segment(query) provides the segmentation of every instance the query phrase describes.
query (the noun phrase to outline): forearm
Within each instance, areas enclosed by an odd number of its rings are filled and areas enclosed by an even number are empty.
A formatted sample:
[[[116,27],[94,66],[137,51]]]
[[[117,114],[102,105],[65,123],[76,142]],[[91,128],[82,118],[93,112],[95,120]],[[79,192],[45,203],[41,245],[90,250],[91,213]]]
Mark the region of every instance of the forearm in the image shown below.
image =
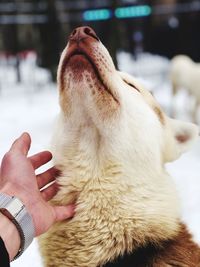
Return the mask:
[[[10,259],[11,260],[15,257],[19,250],[20,246],[20,237],[17,229],[13,223],[5,216],[0,212],[0,235],[7,249]]]

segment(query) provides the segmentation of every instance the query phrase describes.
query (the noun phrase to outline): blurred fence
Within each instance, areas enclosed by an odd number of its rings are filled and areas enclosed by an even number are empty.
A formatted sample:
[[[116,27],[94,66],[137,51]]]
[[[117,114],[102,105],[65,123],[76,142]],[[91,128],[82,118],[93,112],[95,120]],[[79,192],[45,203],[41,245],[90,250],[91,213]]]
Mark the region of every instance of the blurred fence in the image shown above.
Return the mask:
[[[93,27],[103,42],[108,48],[115,63],[117,66],[117,59],[116,55],[118,51],[125,51],[135,56],[145,51],[157,54],[163,55],[169,58],[179,53],[186,54],[195,60],[200,61],[200,54],[199,50],[200,44],[199,28],[200,22],[200,0],[184,1],[186,0],[96,0],[92,1],[86,0],[40,0],[30,0],[29,2],[21,0],[16,0],[10,1],[2,0],[0,4],[0,49],[4,64],[7,59],[7,65],[13,64],[18,82],[22,81],[20,63],[22,59],[21,54],[25,51],[34,51],[37,55],[36,62],[40,67],[49,69],[54,80],[55,78],[57,65],[59,60],[59,56],[67,41],[67,37],[73,28],[85,24]],[[15,57],[15,61],[9,59]]]

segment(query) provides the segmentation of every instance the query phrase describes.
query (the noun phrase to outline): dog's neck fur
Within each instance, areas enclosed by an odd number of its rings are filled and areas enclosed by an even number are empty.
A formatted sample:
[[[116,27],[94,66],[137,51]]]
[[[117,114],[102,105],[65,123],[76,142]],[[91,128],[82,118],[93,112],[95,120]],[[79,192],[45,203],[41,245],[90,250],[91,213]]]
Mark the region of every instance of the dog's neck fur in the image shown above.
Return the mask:
[[[68,263],[71,257],[73,265],[76,258],[76,266],[83,266],[80,260],[86,256],[90,252],[92,256],[91,261],[87,266],[95,266],[126,251],[130,251],[149,242],[158,243],[162,240],[170,239],[176,235],[179,229],[179,207],[176,193],[170,177],[166,173],[163,167],[157,167],[162,165],[157,163],[151,164],[154,159],[144,162],[138,157],[131,167],[127,165],[131,162],[123,154],[123,150],[112,139],[106,142],[99,134],[97,129],[91,126],[87,129],[85,124],[75,129],[63,129],[62,116],[61,116],[58,123],[58,130],[53,140],[57,144],[54,150],[54,159],[62,173],[58,181],[61,188],[54,201],[60,204],[67,204],[76,202],[77,207],[74,225],[79,225],[78,228],[73,226],[71,232],[76,240],[77,231],[79,231],[77,236],[82,235],[82,240],[87,240],[88,234],[85,229],[89,232],[92,227],[92,234],[96,239],[96,246],[92,243],[85,244],[88,251],[85,256],[81,248],[74,243],[70,248],[70,256],[67,255]],[[63,136],[63,130],[66,134],[66,139],[60,138],[59,133]],[[102,250],[102,256],[99,255],[99,250]],[[70,232],[70,222],[67,227]],[[82,256],[77,258],[77,253]],[[118,245],[114,246],[115,241]],[[81,235],[80,231],[84,231]],[[110,250],[106,249],[110,246]],[[98,257],[93,256],[98,254]]]

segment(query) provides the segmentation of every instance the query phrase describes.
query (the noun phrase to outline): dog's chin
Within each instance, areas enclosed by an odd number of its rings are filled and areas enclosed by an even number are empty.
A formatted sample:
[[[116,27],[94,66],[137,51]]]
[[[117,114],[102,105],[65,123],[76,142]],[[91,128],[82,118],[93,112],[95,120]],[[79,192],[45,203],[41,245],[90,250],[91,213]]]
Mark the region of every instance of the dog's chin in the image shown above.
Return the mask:
[[[65,72],[62,74],[65,75],[65,80],[67,84],[64,84],[68,91],[69,90],[75,90],[79,92],[81,92],[85,91],[85,94],[88,94],[90,90],[92,94],[98,94],[99,91],[103,91],[106,90],[106,89],[99,75],[98,70],[96,67],[86,56],[77,54],[78,55],[73,55],[68,61],[65,67]],[[72,86],[73,88],[70,87]]]
[[[87,71],[93,73],[94,71],[92,64],[89,61],[84,55],[78,54],[77,55],[73,55],[69,60],[66,65],[66,70],[70,70],[70,72],[74,74],[75,77],[77,75],[80,79],[80,77],[84,71]]]
[[[118,111],[119,107],[119,102],[117,98],[106,84],[105,77],[107,75],[101,75],[102,71],[100,71],[95,63],[91,58],[84,54],[75,54],[63,60],[63,65],[61,65],[60,80],[60,93],[61,105],[66,114],[73,114],[78,112],[78,109],[82,110],[87,110],[88,115],[91,111],[92,112],[91,116],[95,116],[94,113],[98,115],[98,119],[103,118],[104,121],[111,117]],[[93,111],[93,107],[95,107]]]
[[[99,77],[97,70],[91,62],[83,55],[73,55],[68,61],[65,68],[65,72],[63,74],[65,77],[65,86],[66,90],[76,91],[77,92],[87,94],[97,94],[100,89],[101,91],[105,90],[105,88],[100,78]]]
[[[112,98],[114,102],[118,105],[119,103],[118,98],[114,92],[106,85],[106,83],[102,77],[101,78],[100,72],[98,68],[92,60],[85,55],[83,54],[76,54],[72,56],[71,56],[64,65],[66,71],[62,71],[61,75],[65,76],[65,78],[61,76],[61,81],[65,80],[65,84],[63,87],[68,89],[69,91],[71,87],[71,86],[76,87],[76,90],[81,90],[81,92],[83,88],[88,89],[94,97],[97,97]],[[106,77],[103,74],[104,78]],[[63,84],[62,81],[61,84]]]

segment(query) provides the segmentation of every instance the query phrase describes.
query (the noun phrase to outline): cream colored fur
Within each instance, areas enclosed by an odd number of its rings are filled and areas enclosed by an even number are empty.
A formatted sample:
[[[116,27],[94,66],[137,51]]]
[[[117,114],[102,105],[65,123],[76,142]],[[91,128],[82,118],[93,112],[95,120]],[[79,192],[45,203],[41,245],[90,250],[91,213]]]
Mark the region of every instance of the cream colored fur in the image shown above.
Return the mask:
[[[54,159],[62,173],[58,180],[60,190],[54,199],[54,203],[65,204],[76,203],[76,213],[73,219],[56,224],[45,234],[40,239],[40,245],[45,267],[97,267],[127,251],[132,251],[138,247],[144,245],[149,241],[158,243],[162,240],[172,238],[177,234],[180,217],[179,203],[174,183],[165,170],[164,163],[175,159],[188,149],[198,134],[198,130],[195,125],[176,121],[169,118],[161,111],[159,106],[149,92],[139,85],[135,79],[127,74],[116,71],[108,52],[100,42],[91,44],[94,61],[98,68],[102,80],[112,94],[112,95],[105,90],[96,90],[102,86],[90,67],[86,68],[77,76],[68,65],[64,73],[64,85],[61,81],[61,69],[68,47],[63,51],[58,71],[58,81],[61,109],[54,135],[52,139]],[[128,83],[134,85],[140,92],[131,87]],[[114,101],[113,96],[119,101]]]
[[[198,121],[197,115],[198,107],[200,104],[200,63],[196,63],[186,55],[178,55],[173,58],[171,62],[170,74],[170,78],[172,83],[173,91],[173,95],[175,96],[180,88],[183,88],[188,90],[189,94],[193,96],[195,101],[195,104],[193,108],[192,117],[193,121],[196,122]],[[175,117],[175,105],[173,105],[172,108],[171,115]]]

